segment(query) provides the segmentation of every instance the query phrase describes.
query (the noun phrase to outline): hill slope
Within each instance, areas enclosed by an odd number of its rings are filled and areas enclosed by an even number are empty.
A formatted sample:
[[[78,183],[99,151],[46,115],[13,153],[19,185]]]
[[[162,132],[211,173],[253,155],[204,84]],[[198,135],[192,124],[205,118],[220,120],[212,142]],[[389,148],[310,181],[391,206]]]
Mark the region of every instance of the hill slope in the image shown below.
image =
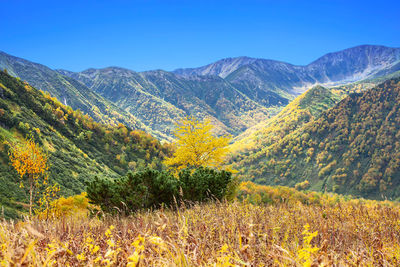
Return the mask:
[[[278,142],[283,138],[303,126],[307,123],[315,119],[325,110],[333,106],[340,100],[340,96],[332,92],[332,90],[319,86],[315,86],[298,97],[288,105],[278,114],[269,120],[262,122],[248,130],[236,138],[234,143],[230,145],[230,149],[232,156],[231,162],[234,168],[240,170],[239,174],[245,177],[248,170],[247,165],[254,160],[264,157],[267,149]]]
[[[266,184],[294,185],[305,180],[310,181],[312,190],[331,190],[341,193],[359,195],[375,198],[389,197],[394,198],[399,197],[398,187],[400,183],[400,137],[399,133],[400,117],[400,78],[389,80],[376,87],[360,93],[355,93],[345,98],[330,110],[322,113],[320,117],[307,123],[285,135],[275,143],[268,145],[262,150],[257,152],[247,160],[237,163],[241,168],[249,170],[250,179]]]
[[[273,114],[275,105],[261,105],[246,96],[220,77],[212,76],[181,77],[169,72],[160,70],[139,73],[125,69],[114,67],[102,69],[90,69],[80,73],[72,73],[64,71],[60,71],[83,83],[91,89],[108,99],[148,124],[152,128],[170,135],[174,127],[174,122],[185,116],[190,115],[202,118],[209,117],[217,127],[220,133],[229,133],[235,135]],[[286,99],[281,98],[280,105],[288,103]]]
[[[400,246],[399,231],[400,209],[398,203],[386,201],[345,200],[341,197],[330,194],[305,193],[286,188],[255,187],[248,184],[244,188],[245,200],[244,204],[238,201],[195,205],[177,210],[164,209],[155,211],[138,212],[135,216],[112,216],[93,222],[93,218],[71,217],[52,220],[39,220],[18,223],[1,220],[0,226],[2,253],[4,265],[12,265],[18,260],[25,265],[44,266],[50,257],[56,265],[69,266],[92,266],[95,260],[99,265],[122,266],[134,266],[140,264],[144,266],[399,266],[398,251]],[[249,203],[265,201],[268,205],[253,205]]]
[[[134,169],[150,165],[155,168],[161,168],[161,159],[169,150],[152,137],[144,132],[131,130],[123,125],[115,126],[105,125],[95,122],[91,117],[62,104],[54,98],[42,93],[26,83],[12,77],[0,70],[0,191],[0,205],[4,205],[7,211],[15,215],[13,211],[17,206],[14,201],[25,201],[25,190],[18,187],[17,174],[10,166],[7,153],[8,149],[6,142],[20,142],[25,135],[32,133],[35,139],[45,150],[49,154],[51,181],[59,183],[63,194],[68,195],[81,192],[84,188],[84,181],[96,175],[114,177],[124,174],[130,169]]]
[[[36,88],[49,92],[52,96],[56,98],[65,105],[69,105],[74,109],[78,109],[88,114],[98,122],[106,124],[118,125],[118,123],[122,123],[136,129],[142,129],[152,133],[162,139],[166,137],[159,132],[153,131],[130,113],[123,110],[110,101],[102,97],[88,88],[83,84],[67,76],[61,74],[43,65],[31,62],[27,60],[12,56],[0,51],[0,70],[6,69],[10,75],[21,78]]]

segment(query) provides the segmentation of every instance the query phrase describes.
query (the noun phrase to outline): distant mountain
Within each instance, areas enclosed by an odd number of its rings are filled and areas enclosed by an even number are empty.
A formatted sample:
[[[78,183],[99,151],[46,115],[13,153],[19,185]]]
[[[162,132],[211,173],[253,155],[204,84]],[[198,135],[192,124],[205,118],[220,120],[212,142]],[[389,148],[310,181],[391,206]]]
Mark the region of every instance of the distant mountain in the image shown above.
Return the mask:
[[[16,202],[25,202],[27,193],[26,188],[19,188],[18,175],[9,163],[7,142],[20,142],[23,137],[30,133],[34,136],[35,141],[48,153],[50,165],[50,183],[57,182],[61,187],[63,196],[79,193],[84,190],[84,182],[95,176],[114,177],[119,177],[128,171],[147,166],[161,170],[161,160],[170,153],[168,147],[161,145],[159,141],[146,133],[130,129],[122,125],[113,126],[97,123],[90,117],[60,103],[56,99],[42,93],[26,83],[0,71],[0,205],[5,209],[6,217],[15,217],[21,206]]]
[[[235,58],[229,58],[223,59],[211,64],[202,67],[196,68],[183,68],[175,70],[174,73],[178,74],[182,76],[211,76],[209,75],[215,76],[219,76],[225,78],[230,74],[235,71],[242,66],[251,64],[260,59],[245,57],[239,57]]]
[[[311,85],[316,84],[325,84],[334,85],[357,81],[378,75],[383,75],[385,71],[391,72],[399,70],[400,56],[400,48],[392,48],[381,46],[367,45],[363,45],[328,54],[305,66],[297,66],[290,64],[273,60],[257,59],[244,57],[224,59],[203,67],[187,69],[179,69],[174,72],[182,76],[203,75],[217,75],[226,79],[240,89],[250,91],[277,91],[282,90],[290,92],[302,92]]]
[[[81,82],[91,89],[143,121],[153,129],[171,134],[177,120],[189,115],[203,118],[207,117],[212,120],[220,134],[226,133],[237,135],[256,123],[269,117],[275,112],[275,106],[279,106],[287,103],[287,99],[277,96],[276,103],[268,105],[261,105],[250,99],[225,80],[217,76],[198,76],[182,77],[172,73],[160,70],[143,72],[139,73],[125,69],[114,67],[102,69],[91,69],[78,73],[72,73],[60,70],[59,72],[67,75]]]
[[[160,70],[143,72],[139,73],[125,69],[114,67],[102,69],[91,69],[77,73],[59,70],[61,74],[74,78],[147,124],[150,128],[170,135],[174,126],[173,122],[184,116],[193,115],[201,118],[208,117],[216,124],[219,133],[229,133],[235,136],[273,115],[307,87],[317,84],[336,85],[371,77],[379,73],[386,74],[397,70],[400,58],[400,49],[380,46],[359,46],[342,51],[326,55],[306,66],[297,66],[277,61],[244,57],[224,59],[200,68],[178,69],[172,73]]]
[[[313,77],[321,83],[345,83],[352,82],[372,77],[381,76],[385,70],[392,72],[399,70],[400,58],[400,48],[391,48],[382,46],[362,45],[334,53],[330,53],[320,58],[305,67],[312,77]]]
[[[54,71],[44,66],[0,53],[0,68],[6,68],[11,74],[29,82],[37,87],[50,92],[64,103],[80,109],[102,122],[122,122],[135,128],[144,129],[160,139],[171,140],[175,122],[184,116],[209,117],[216,126],[218,134],[240,135],[248,129],[272,117],[297,96],[314,85],[332,86],[390,74],[400,70],[400,48],[392,48],[381,46],[364,45],[328,54],[305,66],[298,66],[278,61],[245,57],[224,59],[200,68],[182,69],[170,72],[160,70],[141,72],[137,72],[117,67],[110,67],[102,69],[90,69],[80,72],[61,70]]]
[[[242,176],[259,183],[274,185],[287,185],[292,186],[305,180],[309,181],[312,189],[322,191],[326,190],[378,199],[385,198],[400,198],[399,190],[400,182],[400,115],[400,78],[396,78],[387,81],[373,88],[357,93],[353,93],[346,97],[332,108],[312,115],[311,109],[308,115],[303,110],[322,102],[330,92],[322,90],[316,95],[315,87],[292,103],[276,117],[279,123],[272,122],[254,134],[239,141],[233,145],[237,149],[232,157],[233,162],[232,167],[237,168]],[[349,90],[348,86],[342,86],[335,90]],[[290,107],[297,104],[297,108],[288,113]],[[247,144],[248,148],[244,150],[240,143]],[[315,97],[308,98],[311,91]],[[300,104],[309,98],[304,106]],[[359,88],[356,83],[353,88]]]
[[[51,69],[43,65],[31,62],[27,60],[15,57],[0,51],[0,70],[6,69],[9,74],[19,78],[28,82],[33,86],[37,88],[50,93],[54,97],[64,104],[70,106],[74,109],[79,109],[94,118],[98,122],[116,125],[122,123],[136,129],[142,129],[162,138],[167,137],[157,132],[153,131],[147,127],[138,119],[131,114],[118,107],[113,103],[94,92],[78,81]]]

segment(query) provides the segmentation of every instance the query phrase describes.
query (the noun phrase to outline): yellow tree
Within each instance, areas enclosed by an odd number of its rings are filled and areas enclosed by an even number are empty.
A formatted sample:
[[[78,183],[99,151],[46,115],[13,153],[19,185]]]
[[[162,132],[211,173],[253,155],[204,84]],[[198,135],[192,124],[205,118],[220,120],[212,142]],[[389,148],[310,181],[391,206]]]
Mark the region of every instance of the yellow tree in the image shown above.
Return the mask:
[[[34,142],[33,137],[29,137],[21,143],[10,144],[10,149],[8,153],[10,161],[12,165],[18,173],[20,177],[22,186],[22,181],[24,178],[28,180],[30,197],[29,199],[30,203],[30,207],[29,211],[31,216],[32,214],[33,196],[35,189],[41,182],[45,184],[47,181],[48,164],[47,163],[48,157],[40,147]]]
[[[178,171],[189,166],[196,167],[202,166],[207,167],[219,167],[224,159],[227,152],[227,146],[231,138],[227,136],[218,137],[212,136],[212,129],[215,127],[207,120],[201,122],[192,117],[187,117],[178,123],[174,134],[177,139],[176,146],[176,150],[172,156],[164,161],[165,164],[170,167],[176,168]]]

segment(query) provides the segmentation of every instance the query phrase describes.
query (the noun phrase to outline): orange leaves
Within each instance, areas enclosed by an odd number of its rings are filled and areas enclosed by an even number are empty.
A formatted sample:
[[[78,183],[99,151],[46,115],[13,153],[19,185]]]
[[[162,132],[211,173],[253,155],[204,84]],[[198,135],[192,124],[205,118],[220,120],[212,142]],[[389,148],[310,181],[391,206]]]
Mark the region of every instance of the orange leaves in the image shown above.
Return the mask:
[[[89,212],[89,208],[94,206],[90,204],[85,192],[81,193],[80,195],[76,195],[65,198],[63,197],[55,199],[59,190],[58,185],[47,187],[42,197],[39,201],[40,208],[36,212],[37,219],[52,219],[54,220],[67,217],[73,217],[74,219],[83,218],[87,216]]]
[[[32,137],[28,137],[23,144],[12,144],[9,153],[9,157],[12,165],[19,174],[21,179],[26,175],[28,175],[30,179],[37,180],[40,176],[45,174],[48,170],[47,162],[48,158],[41,148],[35,143]]]
[[[18,144],[16,143],[12,144],[8,154],[9,154],[9,158],[12,165],[20,176],[21,182],[21,186],[24,177],[26,174],[30,187],[29,191],[30,195],[29,202],[30,202],[29,211],[30,215],[32,215],[33,198],[33,193],[37,185],[39,185],[39,180],[42,176],[43,180],[43,184],[47,184],[47,177],[48,165],[47,163],[48,157],[38,145],[34,141],[32,135],[22,142],[24,143]]]
[[[64,113],[62,109],[59,108],[61,107],[57,107],[57,108],[54,112],[56,116],[58,119],[62,119],[64,117]]]

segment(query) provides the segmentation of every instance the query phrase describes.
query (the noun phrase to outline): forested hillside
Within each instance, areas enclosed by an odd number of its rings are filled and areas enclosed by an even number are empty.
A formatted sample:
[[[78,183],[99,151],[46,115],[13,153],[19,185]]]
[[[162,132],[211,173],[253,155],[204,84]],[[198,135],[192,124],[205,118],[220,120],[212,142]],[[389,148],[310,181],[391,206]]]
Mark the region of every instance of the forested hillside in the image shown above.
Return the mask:
[[[326,190],[375,198],[396,198],[400,196],[398,191],[400,172],[400,137],[399,133],[400,117],[400,78],[389,80],[371,89],[358,93],[354,93],[345,98],[334,107],[322,113],[320,117],[301,126],[296,122],[296,129],[288,134],[283,133],[278,139],[271,139],[271,143],[265,143],[265,147],[248,157],[243,156],[233,166],[239,168],[242,175],[259,183],[274,185],[288,185],[293,186],[306,180],[310,183],[312,189],[322,191]]]
[[[64,71],[59,71],[81,82],[91,89],[148,124],[150,128],[160,131],[172,137],[172,131],[175,127],[174,123],[184,117],[190,115],[199,118],[210,118],[217,127],[219,133],[237,135],[258,122],[266,119],[276,113],[276,107],[288,104],[288,100],[281,98],[269,104],[261,105],[249,98],[223,79],[217,76],[181,77],[173,73],[160,70],[143,72],[139,73],[130,70],[114,67],[102,69],[91,69],[78,73],[72,73]]]
[[[0,70],[0,194],[0,203],[5,209],[5,213],[13,213],[17,209],[22,207],[15,202],[26,200],[26,189],[19,187],[18,176],[9,163],[7,152],[8,148],[7,143],[20,142],[27,134],[32,134],[36,142],[45,149],[49,156],[50,166],[50,183],[56,182],[61,186],[62,194],[67,195],[79,193],[84,190],[84,181],[93,176],[102,176],[115,177],[125,174],[128,170],[139,169],[146,166],[150,166],[156,169],[161,169],[161,159],[170,152],[168,146],[161,145],[159,141],[148,134],[138,130],[134,130],[122,124],[116,126],[100,124],[91,117],[78,110],[74,110],[70,107],[62,104],[53,97],[32,87],[27,83],[13,77]]]
[[[338,102],[339,96],[328,89],[321,86],[316,86],[300,96],[293,101],[278,114],[269,120],[262,122],[241,135],[237,137],[237,141],[230,146],[232,154],[235,154],[235,162],[241,159],[245,160],[249,157],[255,157],[254,153],[265,153],[259,150],[261,150],[277,142],[284,137],[319,115],[323,111],[331,107]]]
[[[132,128],[144,130],[155,135],[160,139],[166,138],[166,136],[148,127],[144,124],[136,117],[130,113],[120,108],[110,101],[97,94],[83,84],[72,78],[61,74],[43,65],[20,58],[12,56],[0,51],[0,70],[6,69],[10,75],[20,78],[36,88],[48,92],[62,103],[71,107],[76,110],[79,109],[83,112],[88,114],[96,121],[105,124],[110,124],[116,126],[120,123],[127,125]]]

